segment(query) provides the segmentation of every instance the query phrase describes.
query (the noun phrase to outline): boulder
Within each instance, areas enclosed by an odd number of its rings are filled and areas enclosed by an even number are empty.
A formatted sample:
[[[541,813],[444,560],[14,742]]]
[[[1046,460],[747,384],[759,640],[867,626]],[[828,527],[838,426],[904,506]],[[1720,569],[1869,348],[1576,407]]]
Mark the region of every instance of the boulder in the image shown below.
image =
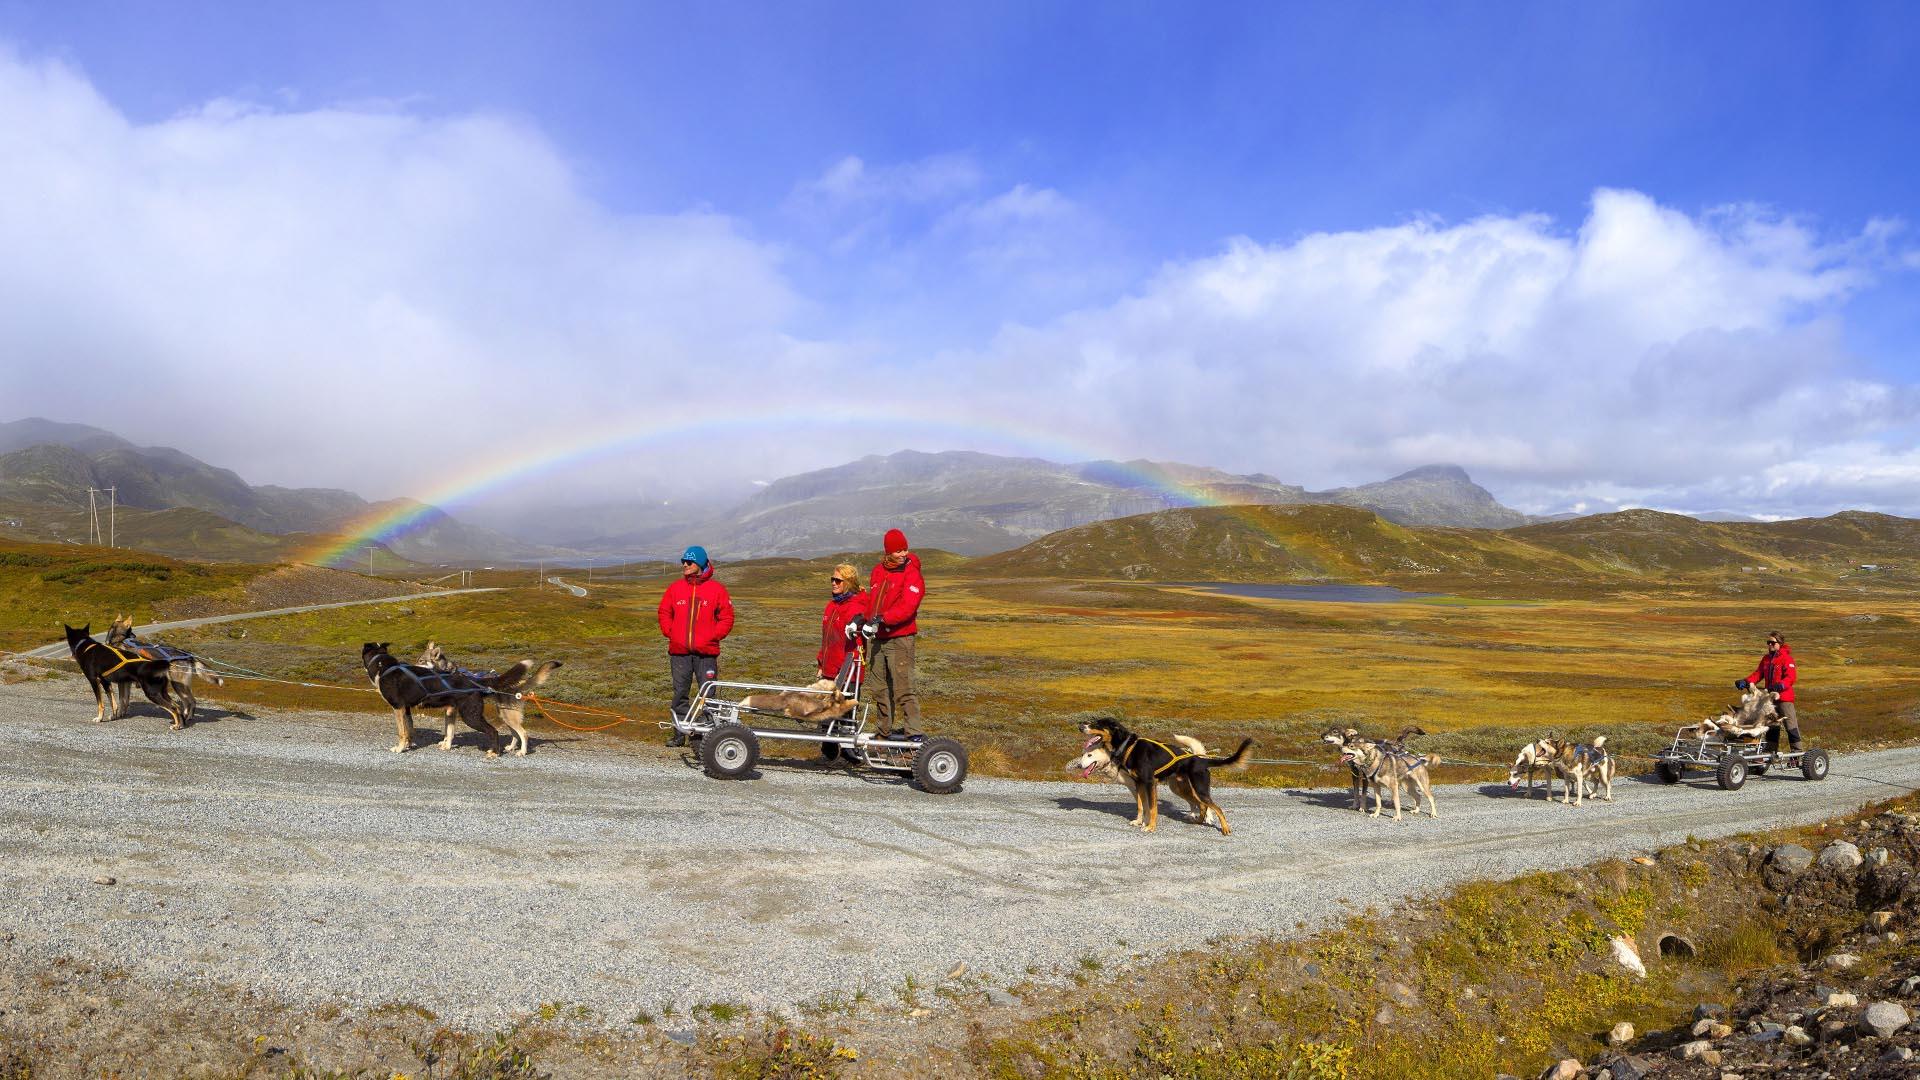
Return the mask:
[[[1847,953],[1835,953],[1825,957],[1823,962],[1826,967],[1837,970],[1848,970],[1858,965],[1859,959],[1858,955]]]
[[[1891,1037],[1912,1021],[1906,1009],[1897,1003],[1881,1000],[1870,1005],[1864,1011],[1860,1019],[1861,1031],[1885,1038]]]
[[[1712,1051],[1712,1044],[1706,1040],[1695,1040],[1680,1045],[1674,1049],[1675,1056],[1686,1061],[1700,1060],[1706,1054]]]
[[[1586,1071],[1578,1060],[1568,1058],[1559,1061],[1541,1074],[1540,1080],[1578,1080]]]
[[[1820,866],[1827,869],[1839,871],[1846,871],[1859,867],[1865,860],[1857,846],[1847,841],[1835,841],[1822,850],[1817,861]]]
[[[1802,846],[1794,844],[1778,845],[1769,854],[1769,864],[1775,868],[1790,874],[1796,874],[1805,870],[1813,864],[1814,856],[1810,850]]]
[[[1636,1034],[1636,1030],[1633,1024],[1623,1021],[1613,1026],[1607,1037],[1608,1044],[1612,1046],[1621,1046],[1632,1042]]]
[[[1844,992],[1830,992],[1823,1002],[1826,1008],[1851,1008],[1858,1005],[1858,999],[1855,994]]]
[[[1812,1043],[1812,1038],[1800,1025],[1793,1025],[1786,1028],[1783,1037],[1788,1044],[1795,1046],[1806,1046]]]
[[[1611,1073],[1611,1080],[1642,1080],[1652,1074],[1655,1064],[1649,1059],[1635,1055],[1628,1055],[1612,1060],[1607,1067],[1607,1071]]]
[[[1885,931],[1892,919],[1892,912],[1883,910],[1873,912],[1868,916],[1867,925],[1872,932],[1879,933]]]

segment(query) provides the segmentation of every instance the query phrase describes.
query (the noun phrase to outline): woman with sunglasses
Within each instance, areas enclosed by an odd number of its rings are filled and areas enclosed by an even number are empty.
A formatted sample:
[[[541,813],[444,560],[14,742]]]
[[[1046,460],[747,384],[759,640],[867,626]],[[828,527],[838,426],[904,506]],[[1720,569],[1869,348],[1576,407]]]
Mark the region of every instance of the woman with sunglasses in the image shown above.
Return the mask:
[[[818,678],[833,679],[843,692],[852,675],[852,665],[848,663],[852,650],[860,646],[850,639],[846,631],[849,622],[863,613],[865,604],[858,600],[863,594],[857,569],[849,564],[840,564],[833,569],[829,582],[830,593],[823,612],[821,647],[817,655]]]
[[[1766,652],[1762,654],[1754,672],[1744,679],[1736,680],[1735,687],[1744,691],[1751,686],[1758,686],[1774,694],[1782,722],[1787,732],[1790,750],[1801,750],[1801,735],[1797,720],[1794,688],[1797,677],[1795,660],[1782,634],[1774,632],[1767,636]],[[1766,735],[1766,748],[1769,753],[1778,751],[1780,732],[1779,726],[1770,726]]]

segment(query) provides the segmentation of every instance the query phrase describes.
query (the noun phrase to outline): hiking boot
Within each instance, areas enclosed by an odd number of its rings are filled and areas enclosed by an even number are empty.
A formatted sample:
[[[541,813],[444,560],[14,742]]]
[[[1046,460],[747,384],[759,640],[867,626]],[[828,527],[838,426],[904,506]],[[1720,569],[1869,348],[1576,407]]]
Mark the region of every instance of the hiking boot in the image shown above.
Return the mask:
[[[1789,747],[1791,752],[1798,752],[1802,750],[1801,739],[1789,737]]]
[[[687,744],[687,738],[684,732],[676,730],[666,743],[667,747],[685,747]]]

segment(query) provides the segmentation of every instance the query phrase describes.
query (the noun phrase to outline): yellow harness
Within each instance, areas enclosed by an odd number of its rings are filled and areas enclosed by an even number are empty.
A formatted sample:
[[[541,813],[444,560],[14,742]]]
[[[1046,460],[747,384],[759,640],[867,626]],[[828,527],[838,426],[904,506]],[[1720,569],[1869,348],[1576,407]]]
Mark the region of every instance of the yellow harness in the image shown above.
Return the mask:
[[[1134,750],[1139,744],[1144,742],[1157,746],[1170,755],[1170,759],[1153,773],[1153,778],[1157,780],[1167,771],[1182,761],[1197,756],[1190,752],[1177,752],[1160,742],[1136,736],[1122,754],[1120,763],[1123,768],[1127,765]]]
[[[136,654],[131,656],[111,646],[88,639],[88,643],[98,648],[106,649],[121,661],[100,674],[98,678],[103,678],[131,664],[148,662],[148,658]]]

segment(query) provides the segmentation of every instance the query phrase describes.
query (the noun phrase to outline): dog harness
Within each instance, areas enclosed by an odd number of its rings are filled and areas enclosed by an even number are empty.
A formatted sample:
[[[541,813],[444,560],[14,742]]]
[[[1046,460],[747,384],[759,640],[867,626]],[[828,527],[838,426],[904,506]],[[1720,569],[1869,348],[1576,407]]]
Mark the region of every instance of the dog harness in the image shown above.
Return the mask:
[[[1415,757],[1402,751],[1383,751],[1372,769],[1363,775],[1369,780],[1374,779],[1385,766],[1389,758],[1399,759],[1408,763],[1407,767],[1408,771],[1427,765],[1429,760],[1426,756]]]
[[[386,677],[396,672],[403,673],[419,686],[425,696],[420,705],[431,708],[435,699],[474,693],[489,694],[496,693],[490,687],[458,685],[454,680],[464,677],[462,673],[450,672],[441,672],[402,663],[397,661],[376,673],[370,672],[371,679],[385,697],[385,691],[381,684]],[[429,679],[438,686],[437,690],[429,686]]]
[[[1157,779],[1180,762],[1198,756],[1190,752],[1177,752],[1162,743],[1135,735],[1121,755],[1119,763],[1123,768],[1127,765],[1134,750],[1143,742],[1157,746],[1170,755],[1170,759],[1153,773],[1153,779]]]
[[[108,651],[118,658],[120,662],[100,674],[99,678],[103,678],[129,665],[144,662],[151,662],[149,658],[138,655],[129,655],[116,648],[88,639],[86,643]]]

